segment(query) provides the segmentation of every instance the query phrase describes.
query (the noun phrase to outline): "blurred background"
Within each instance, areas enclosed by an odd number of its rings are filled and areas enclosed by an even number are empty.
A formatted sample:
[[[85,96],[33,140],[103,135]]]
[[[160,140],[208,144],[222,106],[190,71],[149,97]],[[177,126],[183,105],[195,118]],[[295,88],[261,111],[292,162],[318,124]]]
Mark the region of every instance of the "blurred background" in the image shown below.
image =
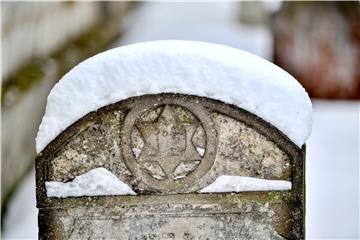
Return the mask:
[[[307,142],[307,168],[306,177],[307,191],[306,230],[308,239],[359,239],[359,178],[360,58],[360,1],[346,2],[234,2],[212,3],[138,2],[7,2],[1,1],[1,181],[2,239],[37,239],[37,213],[35,197],[34,161],[35,157],[35,138],[46,104],[46,98],[51,88],[64,74],[81,61],[106,49],[137,42],[162,39],[198,40],[223,44],[248,51],[274,62],[297,78],[311,96],[314,110],[312,135]]]

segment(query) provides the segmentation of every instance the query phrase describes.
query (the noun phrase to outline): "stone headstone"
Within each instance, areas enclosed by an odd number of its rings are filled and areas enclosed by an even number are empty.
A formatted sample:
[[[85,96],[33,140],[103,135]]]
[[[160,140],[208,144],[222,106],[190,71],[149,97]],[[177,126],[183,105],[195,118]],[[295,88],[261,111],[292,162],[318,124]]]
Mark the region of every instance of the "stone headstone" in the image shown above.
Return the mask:
[[[99,61],[91,67],[91,60],[84,62],[62,79],[49,96],[47,109],[37,139],[38,156],[36,162],[37,206],[39,210],[39,239],[177,239],[304,239],[305,189],[304,173],[306,129],[298,130],[295,126],[308,126],[292,116],[307,120],[312,108],[306,93],[289,79],[281,82],[280,76],[289,77],[278,69],[247,54],[218,46],[197,43],[164,41],[150,44],[147,55],[135,47],[130,52],[113,50],[96,57]],[[211,70],[228,67],[234,71],[233,61],[207,68],[188,61],[196,58],[214,61],[220,59],[207,54],[210,50],[226,50],[232,57],[236,53],[262,65],[265,72],[254,71],[250,78],[264,74],[264,81],[247,82],[245,77],[238,79],[236,73],[223,70],[219,75]],[[239,92],[245,88],[248,95],[242,101],[251,100],[253,108],[243,103],[243,108],[225,102],[235,89],[216,88],[213,84],[222,81],[213,77],[230,78],[227,83],[233,86],[240,82]],[[140,79],[154,77],[151,67],[144,63],[143,58],[156,63],[163,58],[172,63],[168,67],[158,68],[158,75],[156,92],[145,87],[150,82]],[[125,88],[119,74],[132,78],[130,74],[139,68],[126,68],[127,64],[115,61],[130,61],[140,55],[141,70]],[[285,103],[282,96],[272,94],[253,98],[267,87],[272,89],[271,73],[273,67],[276,90],[285,95],[289,102]],[[191,79],[196,79],[197,70],[202,77],[193,82],[175,82],[181,74]],[[186,84],[202,87],[201,94],[190,94]],[[111,87],[95,84],[93,77],[98,74],[100,83],[105,79]],[[278,128],[268,122],[277,117],[284,117]],[[205,75],[213,82],[203,87],[198,84]],[[185,46],[178,55],[172,55],[179,46]],[[291,106],[286,111],[278,108],[287,104]],[[165,58],[164,45],[171,50]],[[118,57],[123,53],[129,54],[127,58]],[[169,93],[170,89],[176,89],[178,93]],[[171,81],[161,80],[173,77]],[[265,112],[264,118],[258,116]],[[290,105],[295,102],[300,106]],[[245,96],[238,94],[239,99]],[[282,132],[290,132],[287,136]],[[111,55],[115,58],[107,59]]]
[[[302,239],[304,220],[304,149],[301,150],[276,129],[263,120],[244,110],[212,99],[193,96],[170,94],[160,94],[131,98],[105,107],[82,118],[58,136],[37,158],[37,192],[38,196],[40,239],[83,239],[87,238],[120,239]],[[56,182],[71,183],[74,179],[96,168],[105,168],[134,191],[137,196],[84,196],[61,198],[47,196],[46,183]],[[248,177],[252,179],[263,179],[272,183],[290,181],[292,185],[290,189],[283,191],[281,186],[274,184],[264,191],[262,186],[250,185],[242,190],[234,181],[232,187],[220,183],[220,190],[215,188],[216,194],[211,192],[211,184],[222,175]]]

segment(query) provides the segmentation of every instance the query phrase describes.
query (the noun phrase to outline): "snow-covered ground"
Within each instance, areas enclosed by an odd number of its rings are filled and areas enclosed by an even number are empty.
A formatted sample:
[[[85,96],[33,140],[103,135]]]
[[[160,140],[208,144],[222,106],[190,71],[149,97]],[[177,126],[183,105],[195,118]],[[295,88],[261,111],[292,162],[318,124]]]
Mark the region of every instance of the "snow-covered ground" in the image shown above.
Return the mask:
[[[306,224],[307,230],[307,235],[309,238],[330,239],[339,239],[343,238],[350,239],[360,239],[359,230],[360,225],[359,218],[359,151],[360,147],[359,138],[360,134],[359,129],[360,119],[360,102],[340,101],[313,101],[314,112],[313,113],[313,127],[312,134],[307,143],[306,181],[307,187],[307,220]]]
[[[313,129],[312,134],[307,142],[307,216],[306,223],[307,239],[359,239],[359,133],[360,101],[324,101],[314,100]],[[195,4],[191,3],[146,3],[127,20],[128,30],[123,39],[119,40],[118,45],[149,40],[168,39],[198,40],[219,43],[243,49],[269,59],[272,54],[271,48],[272,42],[270,31],[264,27],[252,27],[239,25],[236,15],[238,4],[228,3]],[[17,239],[22,238],[33,239],[37,238],[37,211],[35,207],[35,178],[33,170],[24,180],[11,203],[5,220],[2,239]]]
[[[38,211],[36,207],[35,172],[34,168],[24,179],[21,184],[18,188],[12,200],[9,205],[4,219],[2,233],[2,239],[37,239],[38,228],[37,223],[37,217]]]

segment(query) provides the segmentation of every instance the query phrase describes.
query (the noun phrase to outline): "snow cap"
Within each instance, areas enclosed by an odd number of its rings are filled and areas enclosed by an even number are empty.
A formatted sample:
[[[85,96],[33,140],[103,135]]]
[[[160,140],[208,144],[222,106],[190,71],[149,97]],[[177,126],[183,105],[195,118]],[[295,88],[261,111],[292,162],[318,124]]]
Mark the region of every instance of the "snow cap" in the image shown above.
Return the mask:
[[[67,182],[47,181],[45,182],[46,192],[48,197],[53,197],[64,198],[69,197],[92,196],[97,196],[120,195],[136,195],[136,193],[125,183],[120,180],[106,168],[100,167],[91,170],[84,174],[77,176],[71,181]]]
[[[139,43],[115,48],[98,54],[84,61],[76,66],[64,76],[53,88],[48,96],[46,109],[36,139],[36,149],[38,154],[64,130],[83,116],[104,106],[132,97],[147,94],[172,93],[188,94],[216,99],[226,103],[233,104],[250,112],[270,123],[282,132],[299,147],[303,145],[311,133],[312,115],[312,104],[304,88],[288,73],[270,62],[245,51],[221,45],[203,42],[168,40]]]

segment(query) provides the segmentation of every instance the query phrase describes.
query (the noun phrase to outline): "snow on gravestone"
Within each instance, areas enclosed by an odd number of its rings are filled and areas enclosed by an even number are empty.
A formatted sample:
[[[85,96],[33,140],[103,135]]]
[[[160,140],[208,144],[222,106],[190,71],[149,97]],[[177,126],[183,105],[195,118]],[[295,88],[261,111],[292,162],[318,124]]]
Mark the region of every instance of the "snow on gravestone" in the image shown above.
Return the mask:
[[[304,144],[310,133],[312,106],[307,94],[298,82],[288,74],[273,64],[246,52],[224,46],[201,42],[173,41],[156,41],[125,46],[101,53],[79,64],[59,81],[49,95],[47,106],[37,137],[37,202],[39,210],[39,238],[44,239],[248,239],[304,239],[304,171],[305,149]]]

